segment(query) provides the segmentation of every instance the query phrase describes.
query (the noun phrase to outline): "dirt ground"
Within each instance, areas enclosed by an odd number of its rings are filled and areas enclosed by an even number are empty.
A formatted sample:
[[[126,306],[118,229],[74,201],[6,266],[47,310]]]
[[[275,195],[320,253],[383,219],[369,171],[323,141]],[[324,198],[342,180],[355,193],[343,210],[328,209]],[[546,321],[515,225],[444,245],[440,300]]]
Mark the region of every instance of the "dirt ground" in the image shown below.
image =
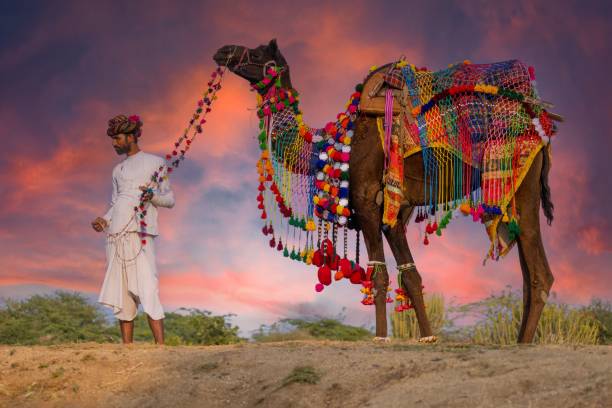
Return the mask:
[[[452,343],[429,345],[395,341],[388,344],[365,342],[297,341],[291,342],[200,347],[196,346],[185,347],[157,346],[141,343],[129,346],[89,343],[73,345],[24,347],[20,346],[0,346],[0,406],[5,407],[372,407],[507,407],[605,407],[612,407],[612,346],[521,346],[489,347]]]

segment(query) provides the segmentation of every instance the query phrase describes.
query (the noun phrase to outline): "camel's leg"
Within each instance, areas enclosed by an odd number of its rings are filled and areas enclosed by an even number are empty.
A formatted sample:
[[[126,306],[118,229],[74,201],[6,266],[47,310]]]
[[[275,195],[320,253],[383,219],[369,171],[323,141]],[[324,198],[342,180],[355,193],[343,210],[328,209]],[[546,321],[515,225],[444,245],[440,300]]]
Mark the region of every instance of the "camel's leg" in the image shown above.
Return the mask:
[[[363,117],[356,122],[355,135],[353,139],[350,162],[351,200],[357,220],[363,234],[370,262],[379,262],[385,264],[381,229],[382,217],[382,209],[376,202],[376,196],[382,187],[381,182],[384,165],[384,156],[378,136],[378,132],[375,118]],[[389,280],[386,269],[378,265],[373,284],[376,294],[375,298],[376,318],[376,337],[387,337],[386,292]]]
[[[380,215],[376,216],[379,212],[377,206],[367,211],[362,207],[366,206],[362,204],[359,208],[360,214],[370,214],[366,217],[358,216],[362,230],[368,254],[368,258],[370,262],[379,262],[383,264],[376,267],[376,273],[373,279],[373,284],[375,291],[376,337],[387,337],[386,295],[389,283],[389,279],[386,267],[383,267],[385,262],[384,256],[382,236],[380,226],[382,217]]]
[[[521,326],[518,337],[518,343],[532,343],[544,307],[554,280],[546,256],[541,237],[539,217],[540,203],[540,174],[542,167],[542,153],[540,153],[534,161],[523,183],[516,194],[516,203],[520,218],[519,223],[521,232],[518,238],[518,245],[520,261],[524,280],[524,308]]]
[[[385,234],[397,264],[400,268],[402,285],[406,291],[414,307],[418,322],[421,337],[428,337],[433,335],[426,312],[422,289],[422,280],[420,275],[417,270],[407,242],[403,220],[408,219],[414,207],[401,210],[406,212],[407,217],[402,216],[394,227],[387,230]]]

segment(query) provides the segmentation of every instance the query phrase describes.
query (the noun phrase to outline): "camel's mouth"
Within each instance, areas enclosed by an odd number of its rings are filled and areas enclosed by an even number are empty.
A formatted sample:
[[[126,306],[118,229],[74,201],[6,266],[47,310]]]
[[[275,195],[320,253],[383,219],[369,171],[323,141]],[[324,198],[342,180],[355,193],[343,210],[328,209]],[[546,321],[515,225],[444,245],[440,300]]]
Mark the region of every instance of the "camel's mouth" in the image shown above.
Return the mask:
[[[227,66],[230,70],[237,65],[239,57],[243,47],[231,45],[221,47],[214,55],[213,58],[216,63],[221,66]]]

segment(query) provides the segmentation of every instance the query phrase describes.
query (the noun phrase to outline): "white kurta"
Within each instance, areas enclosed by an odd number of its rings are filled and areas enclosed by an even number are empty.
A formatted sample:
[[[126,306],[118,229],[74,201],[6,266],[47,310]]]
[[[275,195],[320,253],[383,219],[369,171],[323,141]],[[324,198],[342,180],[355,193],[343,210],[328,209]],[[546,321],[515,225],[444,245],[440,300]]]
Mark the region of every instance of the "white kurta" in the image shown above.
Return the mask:
[[[140,220],[136,220],[134,208],[138,204],[141,193],[140,186],[150,185],[152,174],[166,163],[162,158],[141,151],[120,162],[113,170],[113,190],[110,208],[103,217],[108,223],[106,248],[107,260],[106,273],[98,301],[103,304],[112,308],[116,317],[121,320],[132,320],[136,317],[138,303],[142,304],[144,311],[153,319],[157,320],[165,317],[159,297],[158,277],[155,259],[154,237],[158,235],[157,226],[157,207],[173,207],[175,201],[168,179],[157,185],[151,185],[154,194],[144,219],[147,225],[146,244],[142,244],[138,233]]]

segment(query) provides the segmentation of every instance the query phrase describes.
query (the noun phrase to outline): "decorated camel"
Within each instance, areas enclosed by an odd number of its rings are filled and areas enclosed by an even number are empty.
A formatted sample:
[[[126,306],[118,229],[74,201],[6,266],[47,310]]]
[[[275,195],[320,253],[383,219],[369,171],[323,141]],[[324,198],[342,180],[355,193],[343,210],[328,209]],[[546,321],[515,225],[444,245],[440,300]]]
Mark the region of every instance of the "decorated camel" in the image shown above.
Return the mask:
[[[268,44],[253,49],[235,45],[223,46],[214,56],[215,61],[249,82],[257,95],[261,157],[257,165],[260,184],[257,199],[264,224],[263,231],[270,239],[270,246],[291,259],[318,266],[318,292],[334,280],[347,279],[362,286],[363,303],[376,305],[376,338],[387,338],[386,304],[391,302],[388,273],[385,265],[382,236],[386,237],[398,266],[397,311],[414,308],[422,341],[435,341],[425,309],[422,281],[406,239],[405,228],[412,217],[415,222],[426,222],[424,244],[442,233],[454,216],[467,215],[484,227],[492,243],[486,257],[496,259],[506,254],[517,241],[523,280],[523,316],[518,338],[521,343],[531,343],[554,279],[548,264],[540,233],[539,210],[541,204],[549,225],[554,217],[547,179],[550,166],[549,138],[557,128],[550,118],[560,121],[559,117],[545,110],[551,106],[537,97],[534,70],[515,60],[491,64],[470,64],[467,60],[437,73],[418,68],[403,59],[371,70],[349,99],[345,110],[321,130],[304,125],[299,107],[299,94],[292,85],[289,67],[274,39]],[[347,259],[347,229],[357,230],[356,260]],[[359,266],[359,231],[364,237],[369,262],[366,270]],[[344,256],[336,254],[341,230],[344,236]]]

